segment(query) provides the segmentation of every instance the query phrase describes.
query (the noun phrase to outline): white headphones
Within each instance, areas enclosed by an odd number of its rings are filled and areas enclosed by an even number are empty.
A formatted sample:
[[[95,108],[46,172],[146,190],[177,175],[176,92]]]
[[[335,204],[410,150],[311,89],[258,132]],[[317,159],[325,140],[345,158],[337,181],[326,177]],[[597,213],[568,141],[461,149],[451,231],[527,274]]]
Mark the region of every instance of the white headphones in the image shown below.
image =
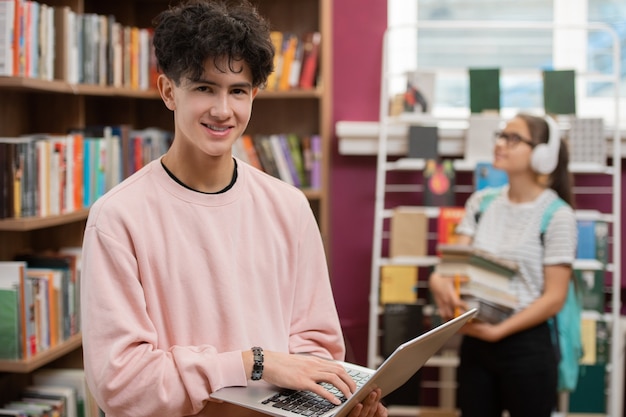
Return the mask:
[[[544,118],[548,126],[548,142],[536,145],[532,152],[531,159],[531,167],[537,173],[546,175],[551,173],[556,169],[558,162],[560,146],[560,130],[555,120],[550,116],[546,115]]]

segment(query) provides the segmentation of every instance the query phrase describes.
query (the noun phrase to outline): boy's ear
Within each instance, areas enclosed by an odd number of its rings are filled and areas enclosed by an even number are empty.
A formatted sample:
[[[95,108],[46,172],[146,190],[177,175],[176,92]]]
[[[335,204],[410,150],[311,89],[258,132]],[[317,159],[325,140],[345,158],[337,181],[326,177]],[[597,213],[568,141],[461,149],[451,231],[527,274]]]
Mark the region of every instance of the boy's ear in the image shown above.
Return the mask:
[[[160,74],[157,80],[157,87],[159,91],[161,97],[166,106],[169,110],[173,111],[175,110],[174,91],[174,82],[169,78],[163,74]]]

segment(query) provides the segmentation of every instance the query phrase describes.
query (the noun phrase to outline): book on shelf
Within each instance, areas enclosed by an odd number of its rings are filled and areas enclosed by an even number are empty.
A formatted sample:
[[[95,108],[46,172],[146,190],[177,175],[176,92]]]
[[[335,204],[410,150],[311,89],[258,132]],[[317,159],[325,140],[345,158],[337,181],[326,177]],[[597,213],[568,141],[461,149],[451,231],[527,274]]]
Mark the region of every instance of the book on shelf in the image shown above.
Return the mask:
[[[33,140],[25,138],[6,137],[8,138],[0,138],[0,173],[0,185],[3,191],[0,195],[0,218],[16,218],[34,215],[36,201],[35,196],[36,181],[34,177],[36,173],[36,167],[33,162],[36,154],[35,144]]]
[[[576,258],[579,259],[596,259],[606,265],[609,259],[609,249],[608,245],[609,225],[605,220],[597,219],[577,219],[578,240]]]
[[[609,331],[610,327],[605,320],[600,317],[591,317],[583,316],[581,319],[581,335],[583,347],[583,355],[580,360],[580,364],[587,365],[605,364],[610,363]]]
[[[454,167],[452,161],[448,159],[441,161],[434,159],[428,159],[423,170],[423,206],[455,206],[455,193],[454,188],[456,180]]]
[[[464,160],[470,163],[488,162],[493,160],[494,145],[493,141],[494,133],[499,129],[500,123],[500,116],[496,114],[480,114],[474,113],[469,115],[468,124],[468,128],[466,134],[464,145]]]
[[[283,33],[279,31],[270,31],[270,38],[274,48],[274,53],[273,64],[274,70],[269,74],[265,88],[269,91],[273,91],[277,89],[278,84],[278,80],[280,79],[282,67],[282,53],[283,37]]]
[[[470,113],[476,113],[491,112],[500,113],[500,68],[468,68],[469,78],[469,89]]]
[[[3,405],[3,409],[6,410],[18,411],[24,413],[23,415],[35,417],[49,417],[58,416],[59,414],[54,410],[53,406],[47,404],[35,403],[24,401],[11,401]]]
[[[45,345],[54,346],[68,339],[80,331],[79,306],[79,296],[80,254],[65,249],[63,252],[58,252],[42,254],[29,254],[19,255],[15,258],[20,261],[26,262],[27,267],[26,271],[27,277],[45,279],[49,285],[48,290],[47,304],[49,307],[48,314],[41,317],[35,315],[35,328],[49,328],[47,342],[43,346],[36,348],[36,353],[46,348]],[[44,342],[37,337],[42,333],[37,333],[35,337],[40,346]],[[35,292],[33,298],[37,300]]]
[[[416,289],[418,278],[418,270],[416,266],[394,265],[382,265],[380,273],[380,304],[383,305],[390,303],[394,304],[403,303],[413,303],[417,301],[417,293]]]
[[[13,75],[13,44],[15,17],[15,4],[14,0],[4,0],[0,2],[0,76],[9,76]]]
[[[508,184],[508,175],[505,171],[495,168],[491,162],[477,162],[475,166],[473,179],[474,183],[474,187],[476,191],[491,187],[499,187]]]
[[[276,134],[271,134],[269,138],[271,149],[272,154],[278,170],[279,178],[285,182],[290,184],[295,185],[294,181],[287,157],[283,150],[283,144],[282,146],[280,135]]]
[[[426,71],[409,71],[406,75],[406,89],[403,95],[403,111],[410,113],[424,113],[428,114],[432,113],[432,108],[434,104],[436,75],[434,72]]]
[[[9,405],[15,407],[29,413],[34,416],[45,417],[62,417],[65,413],[64,404],[62,399],[56,399],[32,397],[27,395],[24,395],[18,400],[10,402]]]
[[[303,41],[299,37],[296,46],[295,51],[291,65],[289,69],[288,88],[290,89],[294,89],[299,87],[300,75],[302,70],[303,56],[304,52]]]
[[[584,415],[603,416],[607,415],[607,368],[606,364],[587,365],[580,365],[579,377],[577,383],[576,390],[569,394],[568,409],[569,415]]]
[[[296,164],[289,139],[287,134],[283,134],[278,135],[281,150],[284,156],[290,175],[290,179],[291,183],[297,187],[302,187],[303,185],[300,173],[299,168]]]
[[[567,133],[567,141],[570,158],[570,162],[597,163],[603,166],[606,165],[607,157],[607,145],[603,118],[592,118],[570,117],[570,127]]]
[[[439,139],[438,126],[410,125],[408,131],[408,157],[411,158],[427,159],[438,160],[438,143]]]
[[[455,244],[458,242],[459,234],[455,231],[465,214],[465,207],[449,206],[443,206],[439,208],[439,213],[437,217],[437,243],[446,244]]]
[[[238,158],[243,161],[249,164],[250,164],[250,162],[248,158],[248,154],[246,152],[244,148],[243,142],[240,137],[239,139],[235,140],[233,143],[231,151],[232,156]]]
[[[579,268],[575,266],[573,270],[574,277],[578,286],[581,299],[581,305],[583,310],[591,311],[595,311],[602,314],[605,312],[605,295],[604,290],[606,273],[604,269],[589,269]]]
[[[32,374],[33,385],[39,385],[65,387],[73,388],[76,392],[77,404],[77,412],[79,416],[88,417],[98,417],[100,414],[100,410],[87,386],[85,378],[85,371],[82,369],[56,368],[43,368],[36,371]]]
[[[22,392],[22,399],[29,399],[33,401],[37,401],[48,400],[58,402],[63,411],[60,416],[71,417],[78,417],[76,389],[70,387],[50,385],[31,385],[24,388]]]
[[[290,89],[291,71],[295,60],[299,42],[297,34],[287,32],[283,34],[283,42],[281,55],[282,57],[282,66],[280,76],[278,80],[277,90],[282,91],[286,91]]]
[[[428,218],[426,213],[423,209],[416,207],[399,206],[394,209],[390,220],[389,239],[389,255],[391,258],[400,257],[417,257],[426,256],[427,252]]]
[[[544,109],[546,114],[561,115],[576,115],[576,87],[575,89],[576,75],[575,70],[544,70],[542,74],[543,83],[543,87],[542,91],[543,95]]]
[[[247,157],[247,162],[258,169],[263,170],[263,167],[260,160],[259,161],[259,156],[254,145],[252,136],[248,134],[244,134],[240,139],[242,145],[243,151]]]
[[[26,271],[26,266],[25,262],[13,261],[2,261],[0,264],[0,359],[19,359],[23,358],[21,319],[26,312],[23,308],[20,299],[20,288],[24,279]]]
[[[2,407],[0,407],[0,416],[4,416],[23,417],[29,417],[29,415],[25,412],[21,410],[17,410],[9,409]]]
[[[320,189],[322,176],[322,140],[321,136],[317,134],[314,134],[306,137],[305,151],[307,154],[309,164],[308,167],[309,179],[308,183],[310,188],[315,190]]]
[[[297,173],[298,179],[300,186],[304,188],[309,186],[309,181],[307,177],[302,150],[302,142],[299,136],[293,133],[285,135],[287,140],[289,149],[291,153],[291,158]]]
[[[312,89],[317,85],[317,81],[319,62],[319,56],[321,45],[321,33],[317,31],[305,33],[302,39],[303,45],[302,67],[299,80],[299,87],[303,89]]]
[[[277,178],[281,178],[279,169],[273,153],[271,142],[270,135],[258,134],[253,136],[253,140],[256,151],[264,171],[269,174]]]
[[[74,84],[80,83],[104,86],[111,86],[143,89],[154,88],[155,61],[150,58],[153,54],[151,29],[123,25],[112,16],[93,13],[78,13],[63,5],[50,6],[41,2],[29,1],[2,0],[0,4],[0,16],[3,20],[0,26],[5,37],[0,37],[0,74],[4,75],[51,80],[55,79]]]

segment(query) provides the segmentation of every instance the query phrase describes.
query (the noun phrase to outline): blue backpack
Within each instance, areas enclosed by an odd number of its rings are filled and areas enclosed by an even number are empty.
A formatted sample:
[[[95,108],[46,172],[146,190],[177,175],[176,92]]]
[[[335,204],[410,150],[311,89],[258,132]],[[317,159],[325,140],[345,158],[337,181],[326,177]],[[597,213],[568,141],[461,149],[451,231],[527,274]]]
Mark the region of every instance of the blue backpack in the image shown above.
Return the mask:
[[[577,290],[576,279],[573,274],[568,289],[567,297],[561,310],[549,322],[552,338],[558,361],[558,391],[572,392],[576,389],[579,372],[579,362],[583,355],[581,328],[581,320],[582,306],[580,294]],[[559,197],[547,207],[541,219],[540,232],[540,238],[543,245],[544,236],[553,215],[559,208],[568,204]],[[494,188],[486,191],[481,201],[476,218],[477,223],[480,216],[497,196],[501,194],[501,188]]]

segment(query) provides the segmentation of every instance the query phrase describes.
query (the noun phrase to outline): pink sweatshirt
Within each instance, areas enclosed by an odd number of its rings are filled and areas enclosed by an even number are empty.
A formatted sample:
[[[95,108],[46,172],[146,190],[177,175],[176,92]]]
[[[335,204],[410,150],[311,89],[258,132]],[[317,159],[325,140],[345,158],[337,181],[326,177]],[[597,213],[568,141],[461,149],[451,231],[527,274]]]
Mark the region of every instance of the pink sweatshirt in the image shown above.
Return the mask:
[[[299,190],[238,160],[238,178],[232,189],[222,194],[204,194],[186,189],[172,180],[157,159],[126,180],[97,201],[91,209],[84,237],[81,288],[82,327],[85,369],[90,389],[108,417],[132,417],[200,415],[205,416],[235,416],[251,414],[238,407],[207,401],[211,392],[226,386],[245,386],[249,377],[244,370],[240,352],[257,345],[267,350],[297,353],[309,352],[342,360],[345,351],[319,230],[308,201]]]

